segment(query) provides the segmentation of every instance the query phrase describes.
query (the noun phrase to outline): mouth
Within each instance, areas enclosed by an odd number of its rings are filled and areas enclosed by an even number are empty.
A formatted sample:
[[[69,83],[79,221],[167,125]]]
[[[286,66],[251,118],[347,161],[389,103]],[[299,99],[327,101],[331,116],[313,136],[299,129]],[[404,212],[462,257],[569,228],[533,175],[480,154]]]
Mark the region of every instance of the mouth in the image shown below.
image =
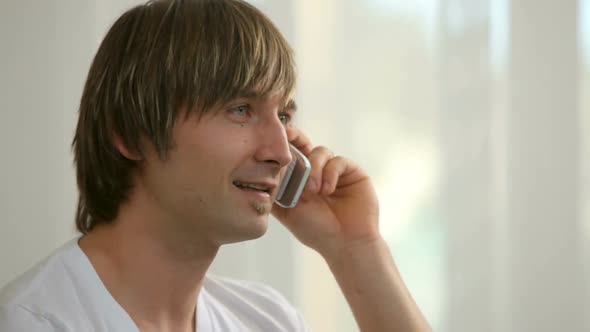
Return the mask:
[[[261,193],[265,193],[269,195],[272,195],[273,190],[274,192],[275,185],[271,183],[259,182],[234,181],[233,182],[234,186],[242,190],[257,192]]]

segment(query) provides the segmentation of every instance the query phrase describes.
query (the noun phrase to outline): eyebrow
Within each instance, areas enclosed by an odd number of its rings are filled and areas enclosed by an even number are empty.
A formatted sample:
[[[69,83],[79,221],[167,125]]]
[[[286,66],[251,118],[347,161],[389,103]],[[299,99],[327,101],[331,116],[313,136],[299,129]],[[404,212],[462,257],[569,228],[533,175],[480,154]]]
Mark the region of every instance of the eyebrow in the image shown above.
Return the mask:
[[[294,113],[298,110],[295,100],[291,99],[289,99],[286,104],[282,107],[280,109],[281,112],[290,112]],[[256,91],[246,91],[242,93],[240,93],[238,98],[251,98],[256,99],[265,98],[261,94]]]
[[[238,94],[237,98],[250,98],[257,99],[261,97],[261,95],[257,92],[253,90],[248,90],[250,91],[245,91]]]

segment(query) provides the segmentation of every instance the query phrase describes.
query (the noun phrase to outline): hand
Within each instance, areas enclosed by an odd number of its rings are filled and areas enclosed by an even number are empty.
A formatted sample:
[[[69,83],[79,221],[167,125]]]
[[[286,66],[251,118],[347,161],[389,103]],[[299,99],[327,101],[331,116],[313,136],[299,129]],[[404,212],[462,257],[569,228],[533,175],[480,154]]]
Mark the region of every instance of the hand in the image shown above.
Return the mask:
[[[317,251],[325,257],[336,255],[352,247],[375,241],[380,238],[378,223],[379,210],[377,197],[373,186],[368,175],[356,164],[350,160],[339,156],[334,156],[330,150],[323,146],[313,147],[311,142],[300,130],[293,128],[287,128],[287,134],[290,142],[306,155],[311,162],[312,168],[307,185],[296,207],[289,209],[283,208],[275,204],[272,212],[301,242]]]

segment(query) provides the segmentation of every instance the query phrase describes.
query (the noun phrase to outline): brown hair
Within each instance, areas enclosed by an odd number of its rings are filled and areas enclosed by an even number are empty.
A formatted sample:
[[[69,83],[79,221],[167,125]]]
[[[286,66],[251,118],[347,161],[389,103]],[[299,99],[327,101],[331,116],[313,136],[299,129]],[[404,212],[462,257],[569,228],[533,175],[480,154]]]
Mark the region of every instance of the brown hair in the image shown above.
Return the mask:
[[[173,144],[172,130],[181,107],[186,106],[188,115],[199,114],[253,89],[261,95],[276,93],[286,96],[293,92],[295,81],[295,67],[291,49],[278,30],[259,10],[241,0],[155,0],[128,10],[111,27],[101,44],[90,68],[80,103],[78,124],[72,144],[79,191],[79,198],[76,215],[76,226],[79,231],[86,234],[98,224],[111,222],[116,218],[119,207],[128,196],[133,185],[131,176],[138,163],[123,156],[114,145],[114,137],[119,137],[127,149],[142,157],[141,138],[147,138],[163,160]]]

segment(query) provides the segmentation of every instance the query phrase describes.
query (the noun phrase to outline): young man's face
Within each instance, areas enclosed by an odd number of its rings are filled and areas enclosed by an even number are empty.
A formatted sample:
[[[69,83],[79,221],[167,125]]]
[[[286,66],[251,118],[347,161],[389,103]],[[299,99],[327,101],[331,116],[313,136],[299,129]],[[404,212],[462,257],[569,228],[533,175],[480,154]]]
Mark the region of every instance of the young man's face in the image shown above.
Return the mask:
[[[293,110],[283,108],[284,100],[278,97],[260,98],[251,96],[236,99],[221,107],[207,112],[199,120],[196,115],[184,120],[184,114],[180,114],[173,133],[174,145],[163,162],[151,151],[147,154],[146,162],[139,175],[142,186],[153,202],[164,222],[178,232],[195,235],[195,240],[201,239],[217,245],[260,237],[266,231],[269,215],[284,167],[292,160],[286,133],[286,124]]]

